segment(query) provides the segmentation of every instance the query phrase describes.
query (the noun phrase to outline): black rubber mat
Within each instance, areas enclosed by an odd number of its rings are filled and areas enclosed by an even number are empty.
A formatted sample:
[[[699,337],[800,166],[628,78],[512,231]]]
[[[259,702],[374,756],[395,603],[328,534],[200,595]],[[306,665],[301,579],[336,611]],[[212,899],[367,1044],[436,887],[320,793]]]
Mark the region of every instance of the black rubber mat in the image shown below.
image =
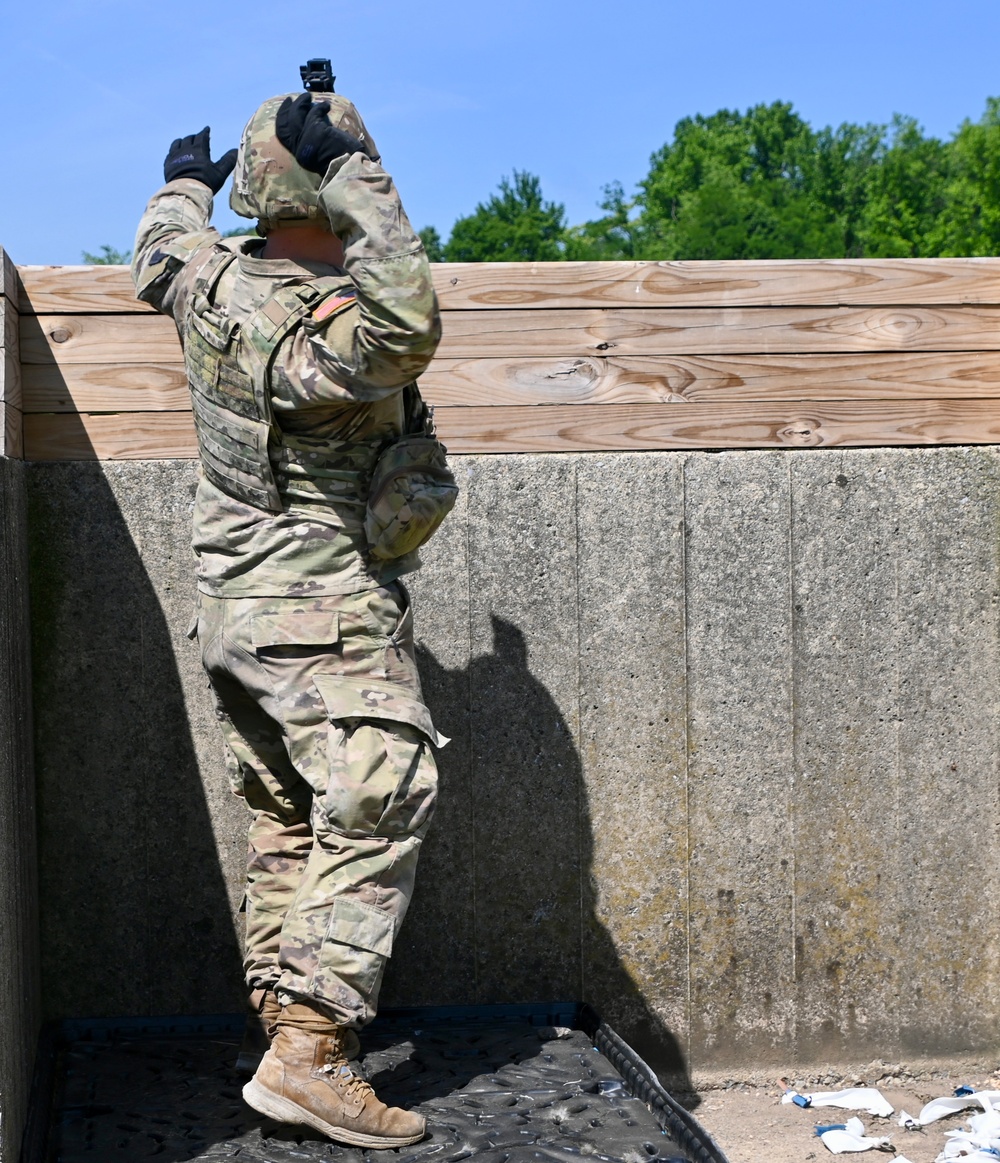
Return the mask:
[[[314,1160],[366,1163],[396,1159],[424,1163],[474,1159],[478,1163],[571,1163],[582,1156],[620,1163],[725,1163],[724,1156],[691,1116],[673,1103],[641,1061],[585,1007],[491,1007],[487,1010],[400,1011],[381,1017],[364,1034],[362,1068],[383,1101],[423,1112],[430,1132],[421,1143],[395,1151],[367,1151],[339,1146],[309,1131],[277,1124],[256,1114],[241,1101],[242,1078],[233,1069],[241,1025],[233,1019],[179,1020],[172,1023],[76,1023],[64,1028],[50,1055],[53,1068],[49,1095],[38,1094],[33,1145],[28,1141],[22,1163],[102,1163],[153,1158],[163,1163],[186,1160],[274,1163]]]

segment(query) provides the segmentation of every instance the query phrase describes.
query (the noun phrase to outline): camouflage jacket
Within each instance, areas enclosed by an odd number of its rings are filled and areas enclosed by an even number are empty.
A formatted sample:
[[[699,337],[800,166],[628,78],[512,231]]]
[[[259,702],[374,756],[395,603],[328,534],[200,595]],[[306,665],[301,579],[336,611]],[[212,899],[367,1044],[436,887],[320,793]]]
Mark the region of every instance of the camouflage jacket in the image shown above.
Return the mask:
[[[275,418],[282,431],[296,438],[361,442],[393,439],[403,428],[402,388],[427,368],[440,338],[439,312],[425,253],[403,210],[391,177],[365,155],[355,154],[333,162],[320,189],[319,200],[335,233],[345,242],[345,272],[325,264],[261,259],[262,239],[224,239],[209,225],[213,199],[208,186],[189,178],[171,181],[153,196],[138,227],[132,271],[138,297],[174,319],[183,344],[190,321],[190,303],[199,272],[221,243],[239,255],[223,274],[215,298],[235,322],[243,321],[283,284],[327,276],[349,276],[356,296],[352,305],[333,314],[324,326],[297,330],[279,347],[271,375],[271,399]],[[198,559],[198,588],[224,598],[350,594],[382,585],[417,565],[411,557],[381,565],[370,558],[354,509],[297,498],[279,514],[264,512],[221,491],[201,474],[195,501],[193,548]]]

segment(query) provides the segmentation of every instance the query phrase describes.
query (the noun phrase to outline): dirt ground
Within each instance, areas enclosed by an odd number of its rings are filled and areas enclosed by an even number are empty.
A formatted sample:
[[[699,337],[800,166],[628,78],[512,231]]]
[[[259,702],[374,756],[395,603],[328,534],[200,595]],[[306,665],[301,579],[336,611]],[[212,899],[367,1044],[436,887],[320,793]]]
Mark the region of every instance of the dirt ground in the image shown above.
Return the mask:
[[[995,1062],[949,1060],[904,1064],[875,1061],[854,1069],[830,1068],[806,1074],[786,1073],[787,1081],[799,1092],[833,1091],[855,1086],[876,1086],[895,1109],[895,1114],[886,1119],[835,1108],[803,1109],[792,1104],[782,1104],[777,1070],[772,1078],[762,1074],[742,1078],[711,1075],[695,1078],[701,1100],[694,1113],[698,1121],[708,1130],[732,1163],[803,1163],[835,1158],[885,1160],[893,1154],[874,1151],[835,1157],[814,1133],[816,1124],[844,1123],[856,1114],[872,1137],[890,1136],[894,1153],[914,1163],[933,1163],[945,1145],[944,1131],[968,1126],[967,1119],[975,1110],[940,1120],[919,1131],[906,1131],[897,1124],[902,1109],[914,1117],[929,1099],[952,1094],[956,1087],[968,1084],[979,1090],[1000,1089],[1000,1069]]]

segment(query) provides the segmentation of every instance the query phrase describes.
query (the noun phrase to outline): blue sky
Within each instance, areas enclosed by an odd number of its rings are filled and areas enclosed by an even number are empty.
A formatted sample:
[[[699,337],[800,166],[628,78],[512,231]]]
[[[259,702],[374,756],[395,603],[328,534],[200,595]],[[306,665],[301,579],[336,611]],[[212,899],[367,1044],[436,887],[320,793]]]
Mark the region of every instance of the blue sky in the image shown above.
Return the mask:
[[[128,248],[145,201],[162,181],[162,158],[172,138],[211,124],[216,156],[237,142],[242,125],[261,99],[299,86],[298,65],[310,56],[330,56],[340,91],[358,103],[417,227],[435,224],[445,237],[456,217],[471,211],[514,167],[540,174],[546,197],[564,203],[571,223],[595,217],[603,185],[618,179],[631,191],[681,116],[786,99],[814,125],[887,120],[897,111],[913,115],[932,133],[947,137],[965,117],[978,118],[989,95],[1000,95],[1000,4],[995,0],[953,0],[948,5],[921,0],[755,0],[505,0],[501,5],[452,0],[359,0],[354,4],[120,0],[22,0],[4,5],[0,59],[2,174],[0,194],[0,242],[18,263],[74,263],[103,243]],[[220,196],[215,223],[225,230],[237,222]]]

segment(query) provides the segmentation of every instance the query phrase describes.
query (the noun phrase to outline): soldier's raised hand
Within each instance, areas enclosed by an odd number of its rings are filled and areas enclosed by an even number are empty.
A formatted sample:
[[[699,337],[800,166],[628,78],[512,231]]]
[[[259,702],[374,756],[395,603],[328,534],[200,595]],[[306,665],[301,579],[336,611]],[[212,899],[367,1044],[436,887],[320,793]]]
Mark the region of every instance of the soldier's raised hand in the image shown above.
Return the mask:
[[[346,154],[364,151],[364,146],[357,138],[331,125],[327,117],[330,102],[320,101],[313,105],[311,92],[304,92],[297,98],[287,97],[280,107],[276,119],[276,132],[279,140],[302,167],[323,176],[333,160]]]
[[[235,167],[238,150],[232,148],[214,163],[210,158],[210,130],[207,125],[201,132],[173,140],[164,163],[164,179],[168,182],[178,178],[190,178],[200,181],[211,189],[213,194],[218,193]]]

